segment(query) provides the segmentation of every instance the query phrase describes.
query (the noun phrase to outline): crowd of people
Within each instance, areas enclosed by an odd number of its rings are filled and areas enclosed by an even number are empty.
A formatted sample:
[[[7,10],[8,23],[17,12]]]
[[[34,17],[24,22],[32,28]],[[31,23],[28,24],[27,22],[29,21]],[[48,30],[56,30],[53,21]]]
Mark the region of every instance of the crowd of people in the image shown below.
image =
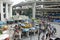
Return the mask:
[[[49,23],[44,22],[42,21],[39,25],[39,36],[40,36],[42,32],[43,34],[43,35],[41,39],[44,40],[49,40],[47,39],[51,40],[50,36],[51,37],[55,37],[53,36],[55,35],[57,30],[56,29],[56,28]],[[17,25],[15,25],[14,30],[14,35],[15,39],[13,40],[18,40],[16,39],[17,37],[18,39],[19,40],[21,40],[21,28]],[[39,37],[38,40],[40,40]],[[19,32],[20,32],[20,33],[19,34]],[[20,35],[20,36],[19,37],[19,35]]]
[[[41,39],[44,40],[46,40],[51,39],[49,38],[55,36],[56,30],[57,32],[56,28],[49,23],[47,23],[43,21],[39,24],[40,29],[38,30],[40,31],[39,34],[39,36],[42,32],[43,34],[43,35]]]
[[[15,25],[14,30],[14,35],[13,33],[14,40],[21,40],[21,27],[17,25]]]

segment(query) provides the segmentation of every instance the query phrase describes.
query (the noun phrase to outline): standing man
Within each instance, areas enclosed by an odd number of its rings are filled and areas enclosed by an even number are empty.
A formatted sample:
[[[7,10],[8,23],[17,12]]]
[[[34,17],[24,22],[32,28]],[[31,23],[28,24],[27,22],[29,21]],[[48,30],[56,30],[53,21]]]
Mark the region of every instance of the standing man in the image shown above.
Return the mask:
[[[41,22],[39,22],[39,26],[38,35],[38,40],[40,40],[40,35],[42,31],[41,28]]]
[[[21,28],[17,25],[16,24],[14,30],[15,28],[14,33],[14,35],[15,39],[13,40],[17,39],[15,40],[21,40]]]

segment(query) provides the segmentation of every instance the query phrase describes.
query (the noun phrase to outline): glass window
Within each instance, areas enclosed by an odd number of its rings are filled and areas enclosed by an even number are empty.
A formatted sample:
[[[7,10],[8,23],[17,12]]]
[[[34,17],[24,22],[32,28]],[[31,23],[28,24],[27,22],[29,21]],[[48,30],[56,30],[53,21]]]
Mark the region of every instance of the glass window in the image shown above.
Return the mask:
[[[5,13],[5,8],[3,8],[3,12]]]
[[[3,3],[4,8],[6,5],[6,3]]]
[[[6,4],[6,3],[3,3],[3,11],[5,14]]]
[[[6,14],[4,14],[4,18],[6,18]]]

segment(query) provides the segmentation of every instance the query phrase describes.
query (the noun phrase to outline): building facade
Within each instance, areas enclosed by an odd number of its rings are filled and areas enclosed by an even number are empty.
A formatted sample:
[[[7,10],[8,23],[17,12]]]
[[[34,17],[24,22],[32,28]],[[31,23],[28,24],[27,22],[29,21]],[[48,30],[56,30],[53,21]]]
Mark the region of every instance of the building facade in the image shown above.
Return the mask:
[[[44,11],[44,16],[46,17],[47,15],[48,20],[54,21],[55,20],[60,20],[60,10],[57,9],[60,9],[60,4],[57,4],[56,6],[56,3],[55,4],[54,6],[53,4],[49,5],[44,5],[44,9],[45,8],[53,9],[49,11]],[[60,0],[44,0],[46,1],[53,2],[58,2],[57,3],[60,2]],[[47,10],[48,9],[46,9],[46,10]],[[55,10],[54,11],[54,9],[55,9]]]
[[[60,1],[60,0],[43,0],[46,1]]]
[[[52,20],[56,19],[60,19],[60,0],[39,0],[35,2],[33,2],[34,0],[33,1],[31,0],[27,0],[27,2],[17,4],[17,5],[14,6],[16,7],[20,7],[18,6],[23,7],[19,10],[23,9],[22,11],[27,10],[23,8],[26,8],[29,6],[27,5],[33,6],[31,7],[32,9],[32,17],[34,18],[39,17],[40,19],[39,15],[40,16],[44,18],[47,18],[47,20],[54,19]],[[28,1],[32,1],[30,2]],[[25,6],[26,6],[27,7],[25,7]]]
[[[9,0],[0,0],[0,21],[5,21],[8,20],[11,16],[12,18],[12,5],[11,7],[12,2]]]

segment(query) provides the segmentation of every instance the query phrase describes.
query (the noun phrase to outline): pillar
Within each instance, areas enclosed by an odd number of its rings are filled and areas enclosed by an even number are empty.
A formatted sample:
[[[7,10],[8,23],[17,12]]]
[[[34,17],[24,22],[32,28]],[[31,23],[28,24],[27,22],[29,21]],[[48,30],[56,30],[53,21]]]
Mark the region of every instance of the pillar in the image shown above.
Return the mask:
[[[41,8],[43,8],[43,5],[41,5]],[[44,2],[44,0],[40,0],[43,2]]]
[[[23,12],[25,11],[21,10],[21,14],[23,14]],[[21,7],[22,9],[22,6]]]
[[[6,2],[6,18],[8,19],[9,18],[8,13],[8,4]]]
[[[23,10],[21,10],[21,14],[23,14]]]
[[[33,15],[32,13],[33,18],[35,18],[36,10],[36,1],[32,6],[33,13],[32,11]]]
[[[1,21],[4,21],[4,17],[3,14],[4,16],[3,9],[3,2],[1,0]]]
[[[44,13],[42,10],[42,18],[43,20]],[[41,5],[41,9],[42,8],[45,6]],[[44,2],[44,0],[40,0],[43,2]]]
[[[12,6],[10,4],[10,17],[12,17]]]

